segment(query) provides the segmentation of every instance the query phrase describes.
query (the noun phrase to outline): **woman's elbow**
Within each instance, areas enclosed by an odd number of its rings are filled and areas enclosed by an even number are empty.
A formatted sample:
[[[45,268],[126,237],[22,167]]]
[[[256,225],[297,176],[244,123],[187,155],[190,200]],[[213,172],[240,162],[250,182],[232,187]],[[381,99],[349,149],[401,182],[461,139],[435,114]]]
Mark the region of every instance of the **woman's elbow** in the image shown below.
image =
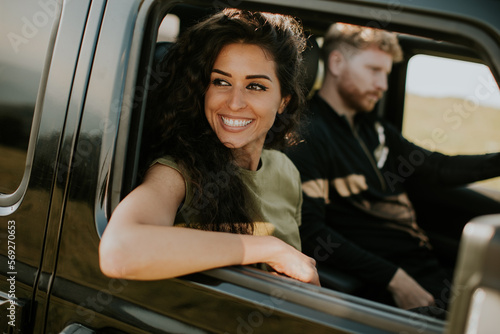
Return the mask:
[[[120,243],[116,240],[111,240],[103,236],[99,246],[99,264],[102,274],[111,278],[118,278],[123,279],[132,278],[133,274],[130,265],[130,257],[127,253],[126,248],[120,247]]]

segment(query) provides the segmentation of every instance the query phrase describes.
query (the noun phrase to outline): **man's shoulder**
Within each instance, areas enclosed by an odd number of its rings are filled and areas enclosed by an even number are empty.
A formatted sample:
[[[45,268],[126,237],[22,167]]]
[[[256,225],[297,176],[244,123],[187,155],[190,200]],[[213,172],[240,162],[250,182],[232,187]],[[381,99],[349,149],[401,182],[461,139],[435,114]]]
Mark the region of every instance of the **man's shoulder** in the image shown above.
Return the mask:
[[[318,94],[314,94],[307,102],[306,114],[312,124],[316,124],[320,125],[326,121],[327,124],[338,123],[340,119],[340,117],[334,109],[324,100]]]
[[[335,130],[336,127],[340,126],[339,117],[334,110],[328,107],[323,100],[316,96],[309,100],[305,119],[302,128],[302,137],[309,140],[329,140],[329,138]]]

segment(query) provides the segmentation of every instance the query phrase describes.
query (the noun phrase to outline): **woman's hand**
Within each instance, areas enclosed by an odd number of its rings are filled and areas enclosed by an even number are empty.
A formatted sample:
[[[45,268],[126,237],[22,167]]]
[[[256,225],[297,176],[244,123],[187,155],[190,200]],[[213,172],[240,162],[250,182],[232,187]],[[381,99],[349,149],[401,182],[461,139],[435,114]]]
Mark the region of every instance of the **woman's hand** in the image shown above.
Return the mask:
[[[397,306],[404,309],[410,309],[423,306],[432,306],[435,302],[433,296],[422,287],[410,276],[406,273],[403,269],[399,268],[390,282],[388,288],[394,299]]]
[[[277,250],[273,252],[270,252],[270,259],[265,262],[277,272],[298,280],[304,282],[320,286],[319,277],[316,266],[316,261],[312,258],[304,254],[293,247],[274,237],[272,237],[277,245]]]

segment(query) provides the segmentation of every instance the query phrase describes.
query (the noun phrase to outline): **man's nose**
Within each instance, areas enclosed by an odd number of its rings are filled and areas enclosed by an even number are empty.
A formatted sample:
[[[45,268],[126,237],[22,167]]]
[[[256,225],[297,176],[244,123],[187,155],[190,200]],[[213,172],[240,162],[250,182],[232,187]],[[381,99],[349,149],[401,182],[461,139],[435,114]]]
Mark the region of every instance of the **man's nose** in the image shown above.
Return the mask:
[[[388,89],[388,80],[387,75],[384,74],[380,74],[376,76],[375,82],[376,88],[384,92]]]

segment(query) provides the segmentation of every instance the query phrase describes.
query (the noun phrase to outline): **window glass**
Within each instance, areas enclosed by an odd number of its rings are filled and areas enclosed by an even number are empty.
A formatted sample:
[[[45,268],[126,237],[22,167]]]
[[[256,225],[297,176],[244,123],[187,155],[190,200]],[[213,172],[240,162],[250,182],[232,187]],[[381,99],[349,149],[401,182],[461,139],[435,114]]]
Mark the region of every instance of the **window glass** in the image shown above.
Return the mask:
[[[425,55],[416,55],[410,60],[407,73],[405,108],[403,123],[403,135],[408,139],[425,148],[452,155],[459,154],[480,154],[500,151],[500,92],[497,84],[488,67],[480,64]],[[486,181],[482,181],[481,185],[500,190],[500,177]]]
[[[38,90],[53,23],[57,14],[58,0],[3,0],[0,13],[0,77],[0,193],[5,194],[13,193],[19,185],[24,174],[29,138]]]

